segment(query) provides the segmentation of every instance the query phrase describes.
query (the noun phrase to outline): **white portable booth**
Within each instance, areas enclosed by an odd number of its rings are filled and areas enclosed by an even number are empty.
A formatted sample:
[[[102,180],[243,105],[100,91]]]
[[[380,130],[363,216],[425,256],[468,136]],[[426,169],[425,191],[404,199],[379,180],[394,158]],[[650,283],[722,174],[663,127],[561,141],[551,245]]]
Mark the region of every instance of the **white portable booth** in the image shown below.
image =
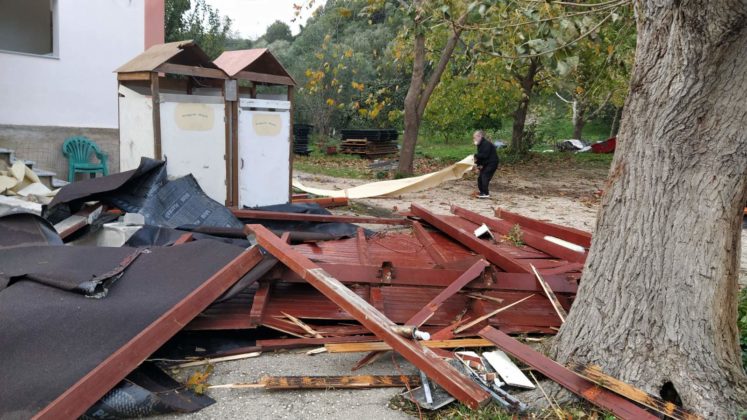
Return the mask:
[[[221,203],[231,205],[230,175],[229,152],[228,148],[230,131],[226,121],[230,121],[231,102],[226,101],[225,89],[227,77],[225,73],[214,65],[200,48],[189,40],[153,46],[118,69],[119,87],[120,165],[122,171],[133,169],[139,165],[141,157],[148,157],[167,161],[169,176],[174,178],[192,174],[208,196]],[[181,78],[168,78],[167,75],[181,75]]]
[[[232,201],[240,207],[254,207],[287,203],[291,202],[292,142],[292,101],[295,82],[275,57],[266,49],[251,49],[225,52],[213,62],[232,79],[241,84],[249,84],[238,88],[239,101],[233,103],[234,109],[231,113],[236,116],[231,146],[232,152],[232,173],[235,174]],[[280,86],[284,88],[284,95],[263,96],[257,93],[257,86]]]
[[[209,197],[228,206],[252,207],[288,203],[291,197],[292,143],[292,100],[294,81],[285,69],[266,48],[225,52],[213,63],[193,41],[181,41],[153,46],[116,70],[119,83],[120,167],[122,171],[135,169],[143,156],[167,161],[169,177],[179,177],[192,174]],[[285,94],[271,100],[258,98],[257,89],[259,85],[282,86]]]

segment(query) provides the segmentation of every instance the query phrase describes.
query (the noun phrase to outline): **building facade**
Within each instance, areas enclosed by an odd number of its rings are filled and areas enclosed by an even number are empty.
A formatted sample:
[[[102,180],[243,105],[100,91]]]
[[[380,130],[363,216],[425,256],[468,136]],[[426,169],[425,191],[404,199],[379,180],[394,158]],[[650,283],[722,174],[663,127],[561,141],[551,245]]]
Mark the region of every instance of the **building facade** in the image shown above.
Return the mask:
[[[118,108],[116,68],[151,45],[164,42],[164,0],[0,0],[0,148],[14,149],[19,158],[35,161],[37,167],[56,172],[61,179],[66,179],[67,163],[60,149],[64,139],[73,135],[85,135],[98,143],[109,156],[110,170],[115,173],[119,168]]]

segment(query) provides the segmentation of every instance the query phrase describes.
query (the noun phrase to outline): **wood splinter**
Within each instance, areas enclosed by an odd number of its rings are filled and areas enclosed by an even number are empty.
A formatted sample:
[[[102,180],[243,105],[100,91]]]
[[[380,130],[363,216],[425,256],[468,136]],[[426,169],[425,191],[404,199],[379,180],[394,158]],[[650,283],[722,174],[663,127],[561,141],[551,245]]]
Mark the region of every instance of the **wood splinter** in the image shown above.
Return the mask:
[[[599,366],[591,365],[584,365],[574,362],[568,363],[568,368],[586,379],[629,399],[639,403],[655,411],[677,420],[698,420],[703,418],[670,402],[661,399],[604,373]]]
[[[420,380],[417,376],[395,375],[362,375],[358,376],[295,376],[263,377],[258,383],[239,383],[209,386],[210,389],[221,388],[233,389],[250,388],[260,388],[274,390],[320,389],[344,389],[419,386]]]

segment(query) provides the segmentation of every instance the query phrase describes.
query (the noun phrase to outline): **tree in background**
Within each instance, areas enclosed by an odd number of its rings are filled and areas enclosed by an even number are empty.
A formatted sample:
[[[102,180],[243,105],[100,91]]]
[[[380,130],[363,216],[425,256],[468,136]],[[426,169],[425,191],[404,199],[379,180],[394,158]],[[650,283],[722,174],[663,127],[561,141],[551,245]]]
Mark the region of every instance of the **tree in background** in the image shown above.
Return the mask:
[[[551,83],[577,86],[568,80],[579,73],[578,68],[601,70],[601,64],[594,67],[590,64],[598,57],[587,52],[587,46],[599,39],[601,32],[609,31],[608,27],[614,22],[619,20],[627,1],[578,4],[565,2],[542,2],[526,1],[499,9],[487,15],[490,22],[474,28],[473,41],[475,48],[484,56],[483,60],[494,63],[495,74],[510,83],[501,91],[514,106],[511,114],[513,122],[509,151],[520,155],[526,153],[532,146],[534,132],[526,130],[531,101],[538,91],[550,88]],[[631,18],[625,21],[630,25],[632,18],[629,13],[624,15]],[[505,66],[505,71],[497,71],[501,66]]]
[[[466,2],[413,0],[409,2],[403,0],[399,3],[411,20],[411,25],[407,30],[412,33],[413,50],[412,57],[412,71],[410,83],[404,102],[404,132],[398,167],[398,173],[409,175],[413,173],[413,164],[418,136],[427,105],[443,74],[457,46],[471,11],[476,8],[467,6]],[[432,49],[433,60],[427,60],[427,35],[437,23],[445,29],[439,35],[446,35],[446,41],[436,49]],[[479,7],[479,12],[484,13],[485,7]]]
[[[708,419],[731,419],[743,416],[747,405],[747,378],[741,362],[737,321],[737,301],[743,210],[747,195],[747,23],[747,3],[723,1],[643,0],[636,2],[637,41],[636,58],[610,175],[597,220],[592,245],[573,306],[554,343],[556,360],[562,364],[572,361],[597,364],[608,374],[665,399],[678,402]]]
[[[215,59],[224,51],[231,29],[231,20],[227,17],[221,17],[218,9],[214,9],[203,0],[165,0],[165,40],[169,42],[191,39],[199,45],[211,59]]]
[[[289,25],[279,20],[277,20],[268,26],[265,33],[262,37],[268,44],[272,43],[279,40],[284,40],[289,42],[293,41],[293,37]]]
[[[363,13],[367,0],[331,0],[316,10],[292,42],[278,41],[268,44],[263,40],[257,41],[257,46],[266,46],[283,62],[300,85],[294,107],[296,114],[295,120],[314,124],[317,132],[329,135],[336,129],[352,127],[365,128],[375,127],[382,128],[390,127],[398,122],[407,82],[404,72],[393,57],[397,54],[395,38],[402,19],[396,7],[387,7],[373,14]]]
[[[601,27],[599,31],[579,41],[572,49],[572,53],[579,58],[578,64],[565,75],[555,79],[556,95],[571,108],[571,117],[574,139],[582,139],[582,132],[586,123],[598,115],[610,105],[614,110],[613,126],[617,116],[618,109],[622,107],[627,91],[627,85],[635,47],[635,24],[630,7],[620,8],[621,14],[608,24]]]

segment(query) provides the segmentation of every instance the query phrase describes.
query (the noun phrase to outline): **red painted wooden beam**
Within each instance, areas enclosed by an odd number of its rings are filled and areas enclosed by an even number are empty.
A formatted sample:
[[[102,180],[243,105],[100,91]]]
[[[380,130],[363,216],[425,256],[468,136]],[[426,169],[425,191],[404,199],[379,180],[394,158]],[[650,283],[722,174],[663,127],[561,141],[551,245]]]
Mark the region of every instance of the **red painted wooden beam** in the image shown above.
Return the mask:
[[[438,247],[436,242],[419,222],[413,221],[412,225],[414,237],[424,246],[426,251],[436,264],[444,267],[448,262],[442,251]]]
[[[426,305],[406,322],[404,325],[420,327],[429,319],[430,319],[446,300],[452,297],[482,273],[490,264],[484,260],[480,259],[451,284],[442,291],[436,296]],[[365,356],[354,366],[353,371],[375,360],[383,352],[373,351]]]
[[[506,272],[527,273],[531,273],[529,267],[522,264],[517,260],[503,252],[488,242],[474,236],[473,232],[468,232],[459,227],[452,225],[441,217],[429,211],[420,205],[413,203],[411,207],[412,214],[416,215],[473,251],[482,255],[494,264]]]
[[[584,264],[587,256],[586,252],[578,252],[558,244],[546,240],[543,235],[527,229],[522,230],[522,241],[528,245],[534,248],[544,252],[553,257],[571,262]],[[496,231],[502,235],[508,234],[515,224],[510,223],[504,220],[500,220],[488,217],[457,206],[451,206],[451,212],[456,215],[479,225],[484,224],[492,230]]]
[[[358,321],[422,371],[458,400],[469,407],[475,409],[487,403],[491,398],[480,386],[462,374],[431,351],[412,339],[407,339],[392,330],[397,325],[387,318],[383,314],[307,258],[293,249],[261,225],[247,225],[247,231],[255,235],[259,244],[292,270],[298,274]]]
[[[388,218],[348,216],[298,213],[263,211],[231,208],[232,213],[239,219],[270,220],[302,221],[319,222],[359,223],[368,224],[405,225],[411,225],[410,219],[398,218]]]
[[[496,329],[488,326],[480,331],[479,335],[495,344],[499,348],[537,370],[555,382],[599,407],[609,411],[622,419],[651,420],[659,419],[657,417],[630,401],[587,380],[547,357]]]
[[[534,219],[504,210],[498,207],[495,211],[495,216],[512,223],[518,224],[523,227],[529,228],[541,233],[551,236],[588,248],[591,246],[591,233],[577,229],[564,226]]]

